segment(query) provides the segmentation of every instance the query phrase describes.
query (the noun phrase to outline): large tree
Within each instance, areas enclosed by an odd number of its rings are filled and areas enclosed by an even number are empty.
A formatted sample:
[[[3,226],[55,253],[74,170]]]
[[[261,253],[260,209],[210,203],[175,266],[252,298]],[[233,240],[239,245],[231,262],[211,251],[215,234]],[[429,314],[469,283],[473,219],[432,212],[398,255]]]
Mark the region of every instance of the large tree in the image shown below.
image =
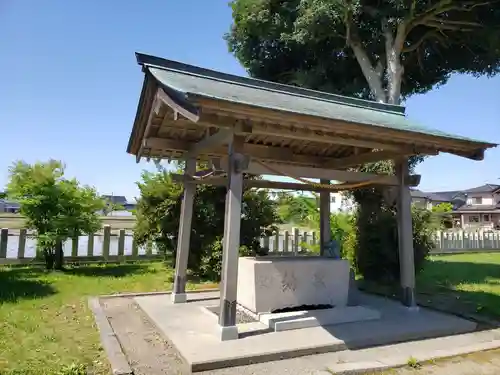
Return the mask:
[[[446,83],[452,73],[465,73],[490,76],[500,72],[500,2],[496,0],[487,1],[453,0],[233,0],[231,4],[233,12],[233,25],[226,37],[230,50],[253,77],[330,92],[395,104],[414,94],[427,92],[434,87]],[[355,191],[353,195],[358,204],[356,245],[355,249],[357,266],[365,276],[371,278],[384,277],[392,279],[399,277],[399,267],[391,267],[381,272],[380,264],[397,264],[397,230],[394,205],[384,198],[382,189],[367,188]],[[420,223],[427,223],[418,212],[414,212],[414,241],[416,269],[420,269],[431,244],[428,233]],[[391,162],[377,162],[360,168],[366,171],[391,173],[393,167]],[[422,157],[414,157],[409,161],[412,170]]]
[[[37,252],[43,254],[47,269],[63,269],[63,242],[69,238],[74,238],[84,234],[92,234],[101,228],[101,222],[97,213],[104,208],[104,202],[97,194],[96,190],[87,186],[83,186],[75,179],[68,179],[64,177],[64,164],[58,161],[52,160],[46,162],[38,162],[34,164],[29,164],[23,161],[16,161],[9,170],[10,179],[7,188],[8,197],[20,203],[20,213],[25,216],[28,228],[36,231],[37,239]]]
[[[498,73],[500,66],[500,5],[499,1],[443,0],[233,0],[231,4],[233,11],[233,25],[230,33],[226,36],[230,49],[252,76],[283,83],[290,83],[330,92],[374,99],[378,101],[396,104],[411,94],[427,92],[437,85],[445,83],[452,73],[471,73],[477,75],[492,75]]]

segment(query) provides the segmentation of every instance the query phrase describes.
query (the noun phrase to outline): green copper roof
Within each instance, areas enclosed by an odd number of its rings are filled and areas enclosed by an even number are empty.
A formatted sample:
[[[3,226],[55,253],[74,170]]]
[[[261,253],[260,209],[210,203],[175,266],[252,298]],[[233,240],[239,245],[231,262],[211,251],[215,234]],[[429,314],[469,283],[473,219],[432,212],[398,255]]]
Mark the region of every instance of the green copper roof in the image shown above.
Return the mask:
[[[419,126],[406,118],[404,107],[380,103],[321,92],[249,78],[231,75],[142,54],[136,54],[138,63],[142,65],[152,74],[154,78],[179,100],[185,100],[187,105],[189,95],[194,95],[231,102],[248,105],[329,119],[407,131],[446,138],[480,143],[483,145],[496,146],[490,143],[479,141]]]

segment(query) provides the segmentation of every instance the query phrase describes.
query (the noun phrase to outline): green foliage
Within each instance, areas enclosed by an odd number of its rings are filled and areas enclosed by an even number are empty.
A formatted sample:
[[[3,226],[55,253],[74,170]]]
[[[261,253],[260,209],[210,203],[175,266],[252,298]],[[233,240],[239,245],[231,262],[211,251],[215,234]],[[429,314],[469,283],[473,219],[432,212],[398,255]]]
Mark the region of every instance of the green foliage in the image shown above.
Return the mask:
[[[141,195],[137,203],[136,214],[137,221],[134,235],[139,244],[144,244],[149,240],[155,241],[160,249],[166,254],[175,256],[182,199],[182,185],[173,183],[170,173],[160,167],[158,173],[144,172],[138,185]],[[226,188],[206,185],[201,185],[196,188],[194,204],[190,245],[191,249],[188,262],[189,269],[194,273],[204,277],[215,278],[220,274],[220,238],[223,236]],[[240,240],[240,244],[246,247],[247,251],[254,254],[260,253],[260,237],[269,236],[276,230],[274,225],[279,222],[276,210],[276,205],[263,190],[245,190],[243,195]]]
[[[497,2],[478,2],[467,0],[394,1],[376,2],[369,0],[342,1],[338,0],[232,0],[233,25],[226,37],[230,50],[253,77],[335,93],[396,104],[413,94],[426,92],[446,82],[452,73],[467,73],[490,76],[500,72],[500,8]],[[355,247],[358,264],[367,277],[378,277],[384,274],[384,269],[378,266],[386,264],[388,278],[399,278],[399,269],[394,262],[397,258],[397,239],[394,208],[384,200],[382,191],[377,189],[360,189],[352,194],[359,211],[356,215],[357,235],[346,236],[347,253],[351,254]],[[433,226],[433,221],[426,212],[415,216],[416,265],[418,269],[430,246],[425,228]],[[393,164],[385,161],[366,165],[358,170],[375,173],[393,173]],[[424,159],[418,156],[410,158],[410,170]]]
[[[51,160],[45,163],[39,162],[31,165],[21,161],[15,162],[9,170],[10,178],[8,185],[9,198],[20,202],[20,213],[25,216],[28,228],[36,230],[38,242],[38,250],[43,254],[48,269],[57,268],[62,268],[63,264],[62,244],[66,239],[92,233],[100,229],[101,225],[97,212],[104,207],[104,203],[93,188],[86,186],[81,186],[77,180],[64,178],[64,166],[60,161]]]
[[[441,203],[432,207],[432,211],[434,215],[435,221],[437,225],[436,229],[444,229],[453,227],[453,219],[452,214],[453,208],[453,204],[449,203]]]
[[[453,210],[453,205],[450,203],[441,203],[432,207],[432,212],[437,213],[445,213],[452,212]]]
[[[401,92],[403,98],[414,94],[427,92],[436,86],[446,83],[452,73],[469,73],[477,75],[492,75],[498,73],[500,65],[500,9],[496,1],[484,2],[467,0],[391,1],[355,0],[351,1],[331,0],[232,0],[233,25],[226,37],[230,50],[248,71],[251,76],[341,94],[366,98],[376,98],[359,63],[362,54],[366,55],[367,68],[381,79],[383,88],[388,91],[393,72],[389,62],[391,50],[387,50],[388,46],[396,52],[394,56],[404,68]],[[388,94],[383,101],[388,101]]]
[[[399,257],[398,248],[399,250],[397,223],[395,209],[382,203],[381,197],[373,192],[371,200],[365,200],[365,205],[360,206],[357,213],[357,227],[355,247],[355,266],[357,270],[365,279],[373,281],[390,282],[398,281],[400,277]],[[432,212],[412,207],[413,227],[413,237],[415,268],[416,273],[421,271],[430,251],[433,247],[432,235],[434,230]]]
[[[341,247],[341,254],[342,258],[349,260],[353,264],[355,263],[354,254],[354,250],[356,238],[356,234],[355,227],[356,223],[354,214],[340,212],[332,214],[330,219],[330,223],[332,238],[340,243]]]
[[[278,207],[278,213],[280,218],[283,223],[300,225],[311,228],[316,228],[319,224],[319,212],[316,197],[311,197],[299,195],[293,195],[289,193],[280,192],[277,199]]]
[[[73,365],[63,367],[58,373],[57,375],[84,375],[88,374],[86,366],[82,364],[71,364]]]

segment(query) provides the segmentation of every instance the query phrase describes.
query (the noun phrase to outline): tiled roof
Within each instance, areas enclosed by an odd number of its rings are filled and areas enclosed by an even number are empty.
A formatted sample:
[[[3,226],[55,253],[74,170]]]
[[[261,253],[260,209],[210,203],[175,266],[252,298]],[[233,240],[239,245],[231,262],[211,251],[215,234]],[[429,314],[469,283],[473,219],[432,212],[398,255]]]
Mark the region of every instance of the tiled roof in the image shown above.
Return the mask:
[[[144,66],[145,70],[150,72],[159,84],[182,105],[189,105],[188,96],[196,96],[293,113],[314,116],[323,118],[423,134],[449,139],[476,142],[483,147],[493,147],[493,144],[442,132],[438,130],[426,128],[416,124],[405,117],[404,108],[400,106],[391,105],[310,90],[297,87],[223,73],[156,57],[137,53],[138,63]]]
[[[472,188],[464,191],[466,193],[492,193],[500,188],[500,185],[494,184],[487,184]]]

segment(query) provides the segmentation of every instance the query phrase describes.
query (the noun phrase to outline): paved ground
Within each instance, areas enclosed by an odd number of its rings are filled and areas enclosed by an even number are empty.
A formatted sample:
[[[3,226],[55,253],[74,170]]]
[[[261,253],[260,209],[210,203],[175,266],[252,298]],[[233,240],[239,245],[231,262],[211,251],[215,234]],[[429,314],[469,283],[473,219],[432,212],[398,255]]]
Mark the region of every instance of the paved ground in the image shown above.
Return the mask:
[[[183,375],[186,371],[174,348],[160,337],[155,328],[148,320],[131,298],[115,298],[104,300],[103,307],[130,363],[135,375],[172,375],[176,374]],[[197,373],[201,375],[267,375],[302,375],[306,374],[317,375],[327,375],[332,373],[327,370],[327,364],[338,362],[338,353],[328,353],[323,354],[225,369]],[[459,375],[491,375],[500,373],[500,350],[475,354],[427,364],[417,369],[409,368],[391,370],[377,374],[412,375],[446,375],[450,374]]]

